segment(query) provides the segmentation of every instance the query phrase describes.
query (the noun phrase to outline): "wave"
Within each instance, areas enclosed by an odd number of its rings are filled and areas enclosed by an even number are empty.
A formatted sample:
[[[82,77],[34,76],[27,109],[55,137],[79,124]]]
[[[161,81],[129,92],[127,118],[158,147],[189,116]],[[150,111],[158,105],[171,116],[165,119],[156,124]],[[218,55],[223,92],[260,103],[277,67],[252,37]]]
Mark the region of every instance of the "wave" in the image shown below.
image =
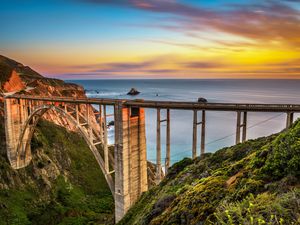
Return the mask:
[[[106,96],[106,97],[117,96],[121,96],[125,94],[122,92],[117,92],[105,90],[86,90],[86,93],[87,97],[91,97],[94,98]]]

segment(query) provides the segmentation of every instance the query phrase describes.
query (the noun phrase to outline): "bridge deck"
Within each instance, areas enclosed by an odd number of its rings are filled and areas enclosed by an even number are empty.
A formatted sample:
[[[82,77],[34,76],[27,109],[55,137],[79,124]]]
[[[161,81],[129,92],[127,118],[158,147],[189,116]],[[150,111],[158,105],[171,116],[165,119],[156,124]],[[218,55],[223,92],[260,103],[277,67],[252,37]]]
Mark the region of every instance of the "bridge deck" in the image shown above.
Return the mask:
[[[198,110],[221,111],[242,111],[265,112],[300,112],[300,104],[259,104],[237,103],[208,103],[188,102],[166,101],[143,100],[141,99],[134,100],[122,99],[115,99],[93,98],[78,98],[56,97],[40,97],[21,95],[13,95],[5,97],[7,98],[25,99],[32,100],[54,102],[61,102],[77,104],[95,104],[114,105],[120,102],[127,106],[135,107],[152,108],[176,109],[181,110]]]

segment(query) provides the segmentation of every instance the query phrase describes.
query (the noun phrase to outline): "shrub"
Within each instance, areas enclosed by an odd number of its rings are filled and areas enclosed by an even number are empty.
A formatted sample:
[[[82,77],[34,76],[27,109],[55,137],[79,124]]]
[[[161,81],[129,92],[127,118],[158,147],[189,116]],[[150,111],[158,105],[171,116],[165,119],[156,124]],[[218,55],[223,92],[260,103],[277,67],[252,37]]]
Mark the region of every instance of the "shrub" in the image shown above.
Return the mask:
[[[251,225],[268,224],[272,225],[293,224],[298,224],[300,217],[299,213],[300,209],[299,201],[300,195],[300,189],[297,189],[281,195],[276,196],[275,194],[266,193],[260,194],[255,197],[251,194],[246,198],[240,202],[228,203],[225,201],[219,206],[214,214],[214,219],[211,219],[210,223],[213,224],[227,225],[236,224],[247,224]]]

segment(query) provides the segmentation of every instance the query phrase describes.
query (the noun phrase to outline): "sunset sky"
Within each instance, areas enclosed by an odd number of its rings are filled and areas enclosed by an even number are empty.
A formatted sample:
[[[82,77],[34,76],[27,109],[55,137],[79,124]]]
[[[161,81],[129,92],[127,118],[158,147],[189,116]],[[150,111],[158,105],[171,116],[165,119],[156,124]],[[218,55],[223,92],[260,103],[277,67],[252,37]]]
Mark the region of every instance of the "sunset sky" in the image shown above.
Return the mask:
[[[46,76],[64,79],[139,78],[282,78],[295,78],[300,79],[300,1],[296,0],[150,0],[8,0],[0,0],[0,54],[12,58],[29,66]]]

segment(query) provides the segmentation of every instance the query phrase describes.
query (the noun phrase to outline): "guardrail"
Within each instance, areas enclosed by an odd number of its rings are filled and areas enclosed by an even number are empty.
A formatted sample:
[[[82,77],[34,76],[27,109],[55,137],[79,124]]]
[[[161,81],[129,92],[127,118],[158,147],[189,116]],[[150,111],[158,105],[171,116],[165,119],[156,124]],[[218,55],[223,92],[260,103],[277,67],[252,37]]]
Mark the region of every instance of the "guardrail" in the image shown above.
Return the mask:
[[[58,97],[39,97],[24,95],[13,95],[5,97],[8,98],[24,99],[42,101],[57,102],[61,102],[83,104],[95,104],[114,105],[118,103],[121,103],[126,106],[131,107],[156,108],[167,109],[190,110],[197,110],[220,111],[235,111],[274,112],[300,112],[300,104],[264,104],[242,103],[208,103],[188,102],[166,101],[159,101],[138,99],[134,100],[122,99],[93,98],[80,98]]]

